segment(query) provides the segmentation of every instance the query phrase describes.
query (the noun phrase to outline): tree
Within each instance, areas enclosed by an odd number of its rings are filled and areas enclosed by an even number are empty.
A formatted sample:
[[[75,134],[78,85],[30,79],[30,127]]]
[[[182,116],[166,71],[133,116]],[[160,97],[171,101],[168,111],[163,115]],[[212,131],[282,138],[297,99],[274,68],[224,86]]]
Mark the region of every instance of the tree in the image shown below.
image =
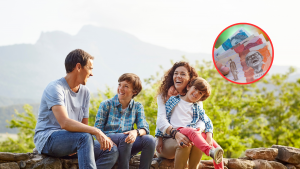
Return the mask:
[[[280,74],[274,75],[269,78],[264,79],[264,85],[258,90],[256,95],[259,95],[262,101],[263,102],[259,102],[254,106],[249,106],[248,108],[247,117],[254,120],[248,124],[251,124],[251,132],[249,132],[249,135],[256,136],[254,140],[253,147],[263,146],[268,147],[274,144],[278,145],[278,144],[282,145],[295,147],[300,148],[300,114],[297,112],[300,108],[300,79],[297,81],[288,81],[288,77],[296,70],[294,68],[290,68],[290,71],[285,74]]]
[[[32,111],[32,107],[30,105],[26,104],[24,106],[25,113],[19,113],[15,109],[16,117],[14,115],[12,120],[7,123],[9,123],[8,127],[11,128],[18,128],[19,132],[18,133],[18,138],[15,140],[9,137],[8,140],[4,141],[0,143],[0,152],[10,152],[21,153],[32,152],[33,148],[35,148],[35,146],[33,140],[34,135],[34,131],[36,124],[36,118]]]
[[[289,146],[300,148],[300,113],[297,112],[300,108],[300,79],[297,81],[288,81],[288,77],[295,71],[292,67],[289,72],[285,74],[278,74],[271,76],[267,76],[254,84],[244,85],[235,84],[227,81],[218,73],[213,65],[211,61],[202,61],[202,63],[196,62],[193,64],[199,75],[205,79],[210,83],[212,90],[211,96],[203,102],[205,111],[212,121],[214,126],[214,133],[213,137],[221,146],[224,149],[226,158],[238,157],[248,148],[265,147],[269,147],[274,144]],[[17,117],[9,122],[9,128],[19,128],[18,139],[14,140],[10,138],[0,144],[0,151],[19,152],[29,152],[34,148],[33,139],[36,122],[34,115],[32,113],[32,108],[28,105],[24,105],[25,114],[16,112]],[[144,107],[146,118],[150,128],[150,134],[154,136],[155,132],[157,115],[157,106],[156,102],[157,90],[161,82],[161,78],[166,71],[163,68],[154,75],[144,80],[144,88],[135,100],[141,103]],[[97,96],[92,96],[90,101],[89,114],[89,125],[94,126],[96,116],[100,103],[105,99],[111,98],[117,93],[108,86],[104,92],[99,91]],[[207,156],[203,159],[210,159]]]

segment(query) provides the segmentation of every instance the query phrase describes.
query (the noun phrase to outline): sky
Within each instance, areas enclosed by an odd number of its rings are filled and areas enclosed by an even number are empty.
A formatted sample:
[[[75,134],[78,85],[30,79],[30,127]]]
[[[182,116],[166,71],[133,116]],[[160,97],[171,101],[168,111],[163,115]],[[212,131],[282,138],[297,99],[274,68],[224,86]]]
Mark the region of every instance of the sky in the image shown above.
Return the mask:
[[[273,64],[278,65],[291,66],[295,66],[299,67],[300,59],[298,52],[298,48],[300,36],[298,32],[300,24],[299,20],[300,14],[300,1],[258,0],[249,1],[233,0],[220,1],[218,0],[211,1],[191,0],[182,1],[174,0],[125,0],[114,0],[110,1],[94,0],[28,0],[24,1],[20,0],[9,0],[11,1],[0,0],[0,18],[1,22],[0,31],[0,46],[26,43],[27,44],[34,44],[38,39],[42,32],[57,31],[62,31],[74,35],[85,25],[92,25],[120,30],[132,34],[143,41],[170,49],[176,49],[193,53],[206,53],[211,54],[214,42],[221,31],[230,25],[242,22],[251,23],[260,27],[268,34],[273,43],[274,49],[274,60]]]

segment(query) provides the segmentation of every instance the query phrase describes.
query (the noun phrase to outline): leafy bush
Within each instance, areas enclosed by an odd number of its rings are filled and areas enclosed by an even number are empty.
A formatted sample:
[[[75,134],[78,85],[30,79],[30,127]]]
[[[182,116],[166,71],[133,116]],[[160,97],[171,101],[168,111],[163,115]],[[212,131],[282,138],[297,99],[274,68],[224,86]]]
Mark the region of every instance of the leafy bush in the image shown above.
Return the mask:
[[[298,111],[300,108],[300,80],[291,82],[286,79],[295,71],[292,67],[289,72],[285,74],[277,74],[270,77],[268,76],[253,84],[245,85],[234,84],[227,81],[218,73],[212,63],[204,61],[200,64],[196,61],[193,66],[195,67],[199,75],[207,80],[210,84],[212,88],[212,95],[203,103],[205,111],[212,121],[214,126],[214,134],[213,138],[222,146],[225,152],[224,156],[229,158],[241,156],[247,148],[256,147],[269,147],[274,144],[278,144],[300,148],[300,115]],[[14,140],[10,138],[0,144],[0,151],[19,152],[29,152],[34,148],[33,139],[36,120],[29,105],[24,105],[25,114],[16,112],[18,118],[15,118],[9,122],[9,128],[19,128],[18,139]],[[144,80],[144,88],[140,94],[134,99],[143,104],[147,120],[150,126],[150,134],[154,136],[155,132],[157,113],[157,107],[156,100],[157,90],[161,82],[161,78],[166,70],[162,69],[156,75]],[[97,96],[92,96],[89,109],[90,114],[89,121],[89,126],[94,126],[95,119],[100,103],[105,99],[111,98],[117,93],[109,87],[103,92],[99,91]]]

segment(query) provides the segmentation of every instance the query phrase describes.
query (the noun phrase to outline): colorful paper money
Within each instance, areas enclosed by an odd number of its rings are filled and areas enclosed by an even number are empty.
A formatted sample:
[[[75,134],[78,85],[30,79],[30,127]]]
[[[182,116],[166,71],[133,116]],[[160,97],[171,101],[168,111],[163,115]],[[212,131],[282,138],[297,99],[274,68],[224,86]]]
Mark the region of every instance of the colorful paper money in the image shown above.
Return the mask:
[[[251,82],[259,78],[264,75],[270,66],[272,60],[272,56],[268,48],[268,47],[267,43],[263,43],[249,48],[244,48],[246,49],[242,51],[231,56],[224,58],[218,61],[230,68],[230,72],[226,77],[231,80],[234,81],[238,82],[245,83]]]
[[[259,34],[256,32],[250,32],[251,34],[244,29],[240,28],[217,49],[214,52],[214,56],[215,60],[220,62],[224,65],[229,68],[230,71],[226,78],[233,81],[243,83],[248,83],[260,78],[265,74],[271,65],[272,59],[272,48],[270,42],[266,40],[263,34]]]
[[[215,57],[218,56],[224,52],[230,49],[234,46],[235,46],[242,41],[249,37],[251,35],[243,28],[241,28],[238,30],[222,44],[219,48],[214,51],[214,55]]]

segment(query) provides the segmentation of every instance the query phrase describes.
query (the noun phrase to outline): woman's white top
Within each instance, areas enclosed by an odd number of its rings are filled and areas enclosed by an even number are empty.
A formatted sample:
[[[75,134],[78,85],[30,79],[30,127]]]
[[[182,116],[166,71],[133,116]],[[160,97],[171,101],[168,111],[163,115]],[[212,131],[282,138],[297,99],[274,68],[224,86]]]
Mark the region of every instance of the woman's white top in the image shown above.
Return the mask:
[[[170,123],[168,121],[166,115],[166,111],[165,104],[160,94],[157,98],[158,109],[156,125],[157,125],[157,128],[165,134],[166,133],[166,129],[171,125],[172,127],[176,129],[180,127],[185,127],[190,124],[191,124],[193,113],[193,107],[192,109],[193,103],[185,102],[182,98],[177,105],[173,108],[171,116]],[[205,129],[205,123],[201,120],[199,120],[196,125],[196,128],[200,128],[202,133]],[[201,108],[203,108],[203,106],[202,102],[199,102]]]

